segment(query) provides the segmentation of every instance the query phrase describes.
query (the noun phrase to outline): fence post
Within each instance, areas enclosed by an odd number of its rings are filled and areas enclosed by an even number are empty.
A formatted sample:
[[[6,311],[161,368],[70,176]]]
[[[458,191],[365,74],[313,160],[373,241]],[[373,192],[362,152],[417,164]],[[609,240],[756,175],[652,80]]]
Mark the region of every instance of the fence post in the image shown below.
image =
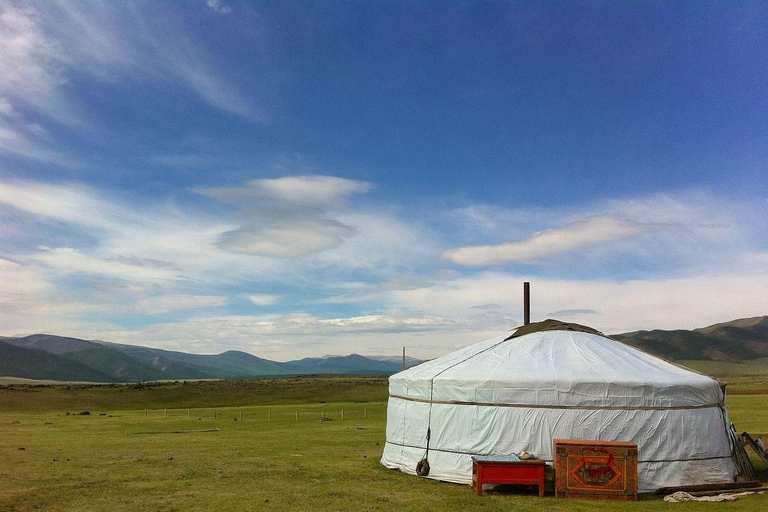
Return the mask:
[[[341,411],[341,419],[343,420],[345,418],[345,414],[343,408]]]
[[[167,417],[167,408],[165,408],[164,411],[164,417]]]
[[[189,407],[187,411],[188,413],[188,420],[190,417],[190,411]]]
[[[295,414],[296,418],[296,421],[300,420],[299,419],[299,413],[297,410]]]
[[[241,409],[239,412],[239,419],[242,420],[243,413]]]
[[[218,418],[217,417],[217,412],[218,411],[214,410],[214,419]]]
[[[145,409],[145,417],[148,416],[148,412],[146,408]]]
[[[368,416],[368,412],[366,407],[364,410],[364,418],[367,418]]]
[[[268,420],[270,420],[271,422],[272,416],[272,411],[268,411]]]

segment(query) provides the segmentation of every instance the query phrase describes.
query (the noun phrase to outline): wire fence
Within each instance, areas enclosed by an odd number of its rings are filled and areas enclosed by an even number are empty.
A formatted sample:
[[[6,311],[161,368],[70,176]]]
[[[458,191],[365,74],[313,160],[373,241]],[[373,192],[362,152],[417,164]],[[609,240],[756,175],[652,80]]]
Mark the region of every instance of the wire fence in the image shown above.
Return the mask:
[[[144,409],[143,413],[144,417],[158,417],[179,419],[185,417],[190,420],[215,419],[227,419],[232,418],[236,421],[240,421],[254,419],[272,421],[300,421],[304,420],[323,421],[358,419],[369,419],[369,409],[374,409],[378,407],[374,405],[360,409],[351,409],[321,408],[310,410],[296,409],[292,410],[284,407],[277,409],[267,409],[255,410],[251,408],[236,409],[230,408],[223,410],[213,408],[161,409]]]

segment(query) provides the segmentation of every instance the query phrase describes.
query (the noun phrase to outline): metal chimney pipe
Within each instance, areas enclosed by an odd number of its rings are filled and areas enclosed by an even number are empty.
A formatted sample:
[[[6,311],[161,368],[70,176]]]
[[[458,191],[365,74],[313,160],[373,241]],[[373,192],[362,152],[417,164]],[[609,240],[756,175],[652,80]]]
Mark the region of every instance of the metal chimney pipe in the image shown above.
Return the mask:
[[[530,282],[524,282],[524,325],[530,324]]]

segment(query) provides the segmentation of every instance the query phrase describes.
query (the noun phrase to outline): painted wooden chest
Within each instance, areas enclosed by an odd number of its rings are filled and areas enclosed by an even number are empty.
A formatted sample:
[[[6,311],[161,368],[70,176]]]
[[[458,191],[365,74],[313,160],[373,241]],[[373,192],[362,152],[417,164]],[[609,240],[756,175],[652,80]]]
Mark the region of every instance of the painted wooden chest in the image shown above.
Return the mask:
[[[557,497],[567,497],[591,499],[637,500],[637,447],[635,443],[554,439],[555,493]]]

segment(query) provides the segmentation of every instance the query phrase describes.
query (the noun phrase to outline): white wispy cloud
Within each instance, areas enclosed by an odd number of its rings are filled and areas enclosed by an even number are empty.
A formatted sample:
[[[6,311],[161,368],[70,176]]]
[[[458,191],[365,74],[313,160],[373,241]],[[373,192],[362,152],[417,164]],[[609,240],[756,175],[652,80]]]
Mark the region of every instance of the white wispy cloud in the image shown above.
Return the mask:
[[[150,280],[236,281],[254,269],[268,271],[275,267],[267,262],[255,262],[217,249],[215,244],[220,233],[235,226],[201,215],[182,211],[167,203],[136,209],[105,193],[75,184],[50,185],[37,182],[12,182],[0,182],[0,203],[14,208],[33,222],[51,224],[51,229],[80,234],[97,243],[82,247],[47,247],[26,255],[29,259],[66,274],[99,274],[123,280],[145,281]],[[38,245],[45,246],[51,243],[43,238]],[[13,223],[13,217],[9,215],[8,222]]]
[[[120,223],[120,219],[130,220],[132,216],[125,211],[121,211],[117,206],[97,198],[97,193],[86,187],[71,184],[57,185],[28,181],[17,181],[15,182],[0,182],[0,202],[38,217],[97,228],[114,229]]]
[[[114,303],[101,297],[83,300],[69,293],[47,277],[44,268],[34,264],[27,264],[0,258],[0,330],[7,335],[36,333],[41,331],[41,327],[46,327],[48,332],[79,332],[105,326],[98,321],[97,317],[91,317],[95,313],[104,313],[114,307]]]
[[[226,296],[194,295],[158,292],[157,286],[139,286],[132,284],[108,284],[97,281],[83,290],[68,290],[62,286],[57,275],[50,275],[45,266],[38,266],[34,260],[24,264],[0,258],[0,280],[4,285],[0,290],[0,328],[6,334],[29,334],[42,331],[73,335],[90,334],[92,329],[115,329],[114,325],[102,320],[106,316],[118,314],[123,315],[128,314],[137,317],[189,310],[195,310],[224,307],[229,300]],[[130,277],[130,281],[141,280],[140,276]],[[103,269],[95,269],[98,274],[103,276]],[[78,268],[70,271],[78,273]]]
[[[72,160],[64,157],[61,153],[47,148],[48,132],[42,125],[28,121],[22,113],[16,110],[11,101],[1,95],[5,93],[2,86],[2,78],[0,78],[0,155],[5,154],[15,155],[46,162],[69,165]],[[0,69],[3,69],[3,37],[8,37],[0,33]],[[0,18],[2,18],[2,11],[0,11]],[[4,23],[0,20],[0,27]]]
[[[7,304],[17,298],[23,297],[29,294],[34,294],[36,295],[51,289],[50,283],[47,282],[39,269],[31,267],[6,259],[0,258],[0,280],[3,284],[0,287],[0,295],[4,298],[3,303]]]
[[[55,248],[45,250],[32,258],[61,272],[85,275],[101,275],[133,281],[151,280],[177,280],[185,278],[172,269],[150,265],[140,265],[127,263],[118,259],[104,259],[88,255],[72,248]]]
[[[211,106],[248,118],[259,118],[263,116],[246,95],[228,79],[200,41],[192,36],[179,18],[164,17],[161,23],[157,16],[146,13],[141,5],[57,1],[29,6],[19,6],[9,1],[0,5],[0,86],[0,94],[15,111],[19,105],[34,110],[39,116],[70,126],[84,127],[88,125],[87,105],[81,103],[68,85],[81,73],[107,84],[122,78],[157,81],[172,80],[190,88]]]
[[[0,320],[0,331],[10,334],[43,330],[66,329],[66,334],[106,338],[88,331],[87,323],[105,328],[103,320],[87,319],[89,312],[118,312],[141,316],[183,312],[188,310],[227,307],[219,297],[232,298],[221,291],[236,286],[257,288],[263,282],[290,284],[303,281],[309,289],[300,304],[291,306],[278,295],[235,293],[249,298],[252,303],[299,309],[313,303],[349,302],[350,297],[340,297],[338,274],[357,272],[377,274],[408,259],[420,242],[420,236],[392,215],[360,214],[347,210],[345,220],[356,226],[342,228],[344,233],[361,228],[368,232],[354,243],[349,252],[339,248],[317,252],[302,260],[268,257],[222,250],[219,244],[221,233],[233,230],[235,226],[193,210],[182,210],[167,201],[135,208],[124,198],[77,184],[50,184],[28,181],[0,182],[0,205],[4,205],[1,234],[11,236],[21,228],[38,244],[25,251],[18,247],[12,250],[18,260],[16,275],[29,277],[29,287],[23,283],[13,289],[38,289],[37,293],[26,293],[3,303],[15,313]],[[306,247],[319,230],[312,229],[303,234],[296,231],[294,243]],[[379,293],[375,285],[367,285],[351,301],[361,300],[361,293],[374,301]],[[62,240],[83,240],[81,245],[56,246]],[[80,292],[84,284],[90,284],[90,293]],[[298,227],[286,223],[286,232]],[[291,247],[282,240],[281,248]],[[335,297],[328,298],[328,289]]]
[[[371,183],[332,176],[314,175],[306,175],[267,179],[258,179],[250,181],[245,187],[217,188],[198,189],[197,192],[212,198],[242,206],[251,206],[260,200],[268,199],[292,208],[304,209],[314,207],[323,207],[338,206],[340,202],[353,194],[361,194],[370,190]]]
[[[12,105],[6,98],[0,97],[0,115],[7,117],[16,117],[16,112]]]
[[[534,322],[555,311],[573,321],[590,325],[609,334],[647,328],[693,328],[739,317],[761,315],[768,300],[768,273],[757,275],[727,274],[682,278],[623,281],[554,280],[499,272],[483,273],[442,282],[424,289],[388,291],[388,304],[398,304],[399,311],[326,318],[299,313],[265,316],[209,316],[126,329],[117,326],[73,327],[65,334],[129,343],[145,344],[151,339],[153,346],[204,353],[220,352],[226,349],[238,349],[281,360],[332,352],[347,352],[396,354],[405,345],[410,353],[422,357],[433,357],[507,331],[521,323],[521,284],[523,280],[533,281],[532,315]]]
[[[53,163],[66,166],[72,166],[77,164],[77,159],[65,157],[61,152],[47,148],[48,132],[43,126],[36,123],[28,123],[23,116],[15,112],[8,102],[6,106],[0,101],[0,155],[4,154],[18,156],[44,162]]]
[[[714,272],[704,275],[667,278],[624,280],[598,280],[556,279],[501,272],[485,272],[448,281],[426,288],[410,290],[391,291],[390,303],[408,309],[420,309],[426,314],[450,318],[463,316],[470,308],[491,302],[504,305],[511,316],[518,319],[522,319],[522,283],[530,280],[532,291],[532,321],[542,320],[550,312],[567,310],[570,320],[587,324],[606,332],[612,333],[651,328],[669,329],[702,327],[716,322],[741,317],[764,315],[768,297],[768,272],[743,272]]]
[[[546,317],[551,318],[566,318],[576,316],[582,316],[586,315],[597,314],[597,311],[590,309],[566,309],[550,312],[545,314]]]
[[[153,342],[158,347],[207,352],[240,349],[279,359],[338,352],[398,353],[402,346],[419,347],[421,357],[431,357],[508,330],[521,321],[521,282],[533,282],[533,318],[539,319],[551,312],[611,333],[646,328],[690,328],[742,316],[760,315],[768,297],[768,261],[758,242],[766,204],[748,205],[705,196],[666,196],[610,201],[566,211],[536,210],[542,215],[528,215],[528,241],[551,230],[569,232],[559,247],[579,252],[575,263],[558,260],[557,265],[537,267],[531,274],[441,269],[441,240],[464,232],[454,228],[458,215],[450,212],[443,227],[432,216],[426,224],[416,213],[404,218],[396,207],[378,208],[343,201],[356,191],[328,194],[308,210],[291,209],[278,193],[251,199],[264,204],[258,218],[273,223],[286,219],[330,219],[355,231],[339,244],[296,259],[222,250],[220,234],[239,230],[258,217],[240,216],[232,220],[165,201],[132,207],[128,199],[81,185],[17,181],[0,183],[0,235],[7,238],[1,247],[13,247],[12,238],[22,229],[36,242],[0,255],[0,334],[45,332],[131,343]],[[629,279],[621,272],[608,277],[583,276],[585,262],[601,271],[635,257],[648,267]],[[607,230],[620,240],[596,248],[579,246],[602,215],[610,217]],[[264,316],[239,316],[228,314],[245,300],[279,314]],[[504,210],[475,208],[471,224],[487,223],[487,237],[494,237],[494,215],[479,219],[477,211],[492,211],[505,217]],[[128,328],[115,324],[125,314],[150,325]],[[297,233],[291,242],[311,244],[314,233]],[[641,235],[622,237],[627,230],[655,228]],[[348,315],[333,315],[333,304],[344,304]],[[297,283],[301,283],[301,300],[292,300]],[[286,222],[285,231],[303,224]],[[282,240],[277,245],[283,249],[292,245]],[[537,241],[525,249],[535,253]],[[269,294],[251,293],[268,288]],[[326,316],[305,311],[325,311]]]
[[[0,181],[0,204],[13,208],[17,212],[7,211],[3,228],[10,231],[15,218],[23,222],[27,233],[39,223],[49,231],[76,233],[89,242],[87,246],[60,246],[61,237],[39,239],[36,245],[50,247],[32,252],[26,256],[52,269],[59,265],[62,272],[71,274],[75,269],[93,274],[98,272],[125,280],[145,280],[150,276],[210,283],[241,283],[257,276],[263,281],[277,281],[288,275],[332,275],[337,271],[368,271],[379,273],[425,255],[425,235],[414,225],[406,223],[391,214],[359,213],[349,210],[336,215],[341,221],[325,218],[325,212],[289,214],[279,204],[276,211],[267,209],[258,217],[264,224],[256,226],[254,217],[245,216],[246,224],[238,226],[235,221],[213,217],[192,209],[180,209],[171,203],[148,204],[139,209],[131,207],[128,199],[77,184],[50,184],[28,181]],[[222,233],[238,232],[228,243],[255,244],[240,251],[225,250],[222,246]],[[135,274],[126,271],[133,266],[140,267]],[[164,263],[153,268],[151,261]],[[295,256],[309,254],[300,261]],[[258,233],[267,235],[258,239]]]
[[[222,307],[226,305],[228,301],[227,297],[223,296],[201,295],[169,294],[146,297],[139,300],[135,308],[135,312],[151,315],[156,315],[174,311],[197,309],[216,307]]]
[[[363,269],[371,275],[385,275],[390,276],[415,268],[434,266],[438,251],[437,235],[415,218],[409,218],[396,211],[385,210],[381,211],[371,208],[366,210],[341,211],[335,213],[334,218],[355,230],[355,235],[345,240],[344,244],[317,255],[318,264],[332,265],[340,268]]]
[[[442,257],[455,263],[468,266],[482,266],[513,262],[531,262],[549,256],[588,248],[637,237],[658,229],[658,225],[645,224],[621,219],[611,215],[599,215],[580,221],[573,222],[562,227],[550,229],[537,233],[526,239],[516,242],[511,242],[495,245],[466,246],[448,250],[443,253]]]
[[[201,194],[221,201],[235,204],[243,208],[239,215],[244,222],[241,227],[221,234],[218,244],[224,250],[240,253],[282,258],[294,258],[303,257],[342,245],[346,239],[356,234],[356,229],[330,217],[330,208],[340,207],[348,196],[357,193],[365,193],[371,188],[369,183],[331,176],[316,175],[252,180],[245,187],[229,188],[212,188],[196,190]]]
[[[249,301],[256,305],[263,306],[271,305],[277,303],[281,299],[281,295],[269,294],[248,294],[247,297]]]
[[[232,12],[231,7],[222,3],[221,0],[206,0],[206,5],[210,8],[222,14],[228,14]]]
[[[23,133],[23,131],[8,125],[0,118],[0,154],[14,155],[41,161],[56,163],[67,165],[68,161],[58,152],[49,150],[39,144]]]
[[[355,233],[354,229],[335,220],[315,218],[299,218],[288,222],[278,221],[266,226],[247,226],[223,233],[218,243],[219,247],[232,252],[284,258],[295,258],[305,256],[341,245],[347,237],[351,236]]]
[[[39,10],[33,7],[19,7],[10,2],[4,2],[0,7],[0,67],[3,71],[0,75],[0,91],[6,98],[6,102],[11,103],[8,98],[20,100],[40,111],[45,111],[59,121],[75,122],[76,117],[58,89],[66,82],[65,69],[71,59],[62,47],[45,32],[40,19]]]
[[[115,328],[100,332],[113,341],[128,343],[146,343],[147,339],[156,340],[153,346],[169,349],[178,349],[200,353],[217,353],[227,349],[245,350],[266,357],[284,360],[335,352],[342,346],[344,351],[368,354],[398,354],[408,336],[418,337],[418,344],[413,337],[409,340],[413,354],[428,357],[483,339],[513,326],[514,321],[494,316],[494,322],[489,322],[487,316],[480,315],[457,318],[444,318],[418,314],[385,313],[374,315],[326,318],[303,314],[272,315],[267,317],[253,316],[216,316],[192,318],[182,323],[178,322],[161,323],[135,329],[123,329]],[[82,336],[94,338],[93,333],[83,332]]]
[[[750,264],[760,268],[768,270],[768,252],[749,251],[743,254],[745,260]]]

